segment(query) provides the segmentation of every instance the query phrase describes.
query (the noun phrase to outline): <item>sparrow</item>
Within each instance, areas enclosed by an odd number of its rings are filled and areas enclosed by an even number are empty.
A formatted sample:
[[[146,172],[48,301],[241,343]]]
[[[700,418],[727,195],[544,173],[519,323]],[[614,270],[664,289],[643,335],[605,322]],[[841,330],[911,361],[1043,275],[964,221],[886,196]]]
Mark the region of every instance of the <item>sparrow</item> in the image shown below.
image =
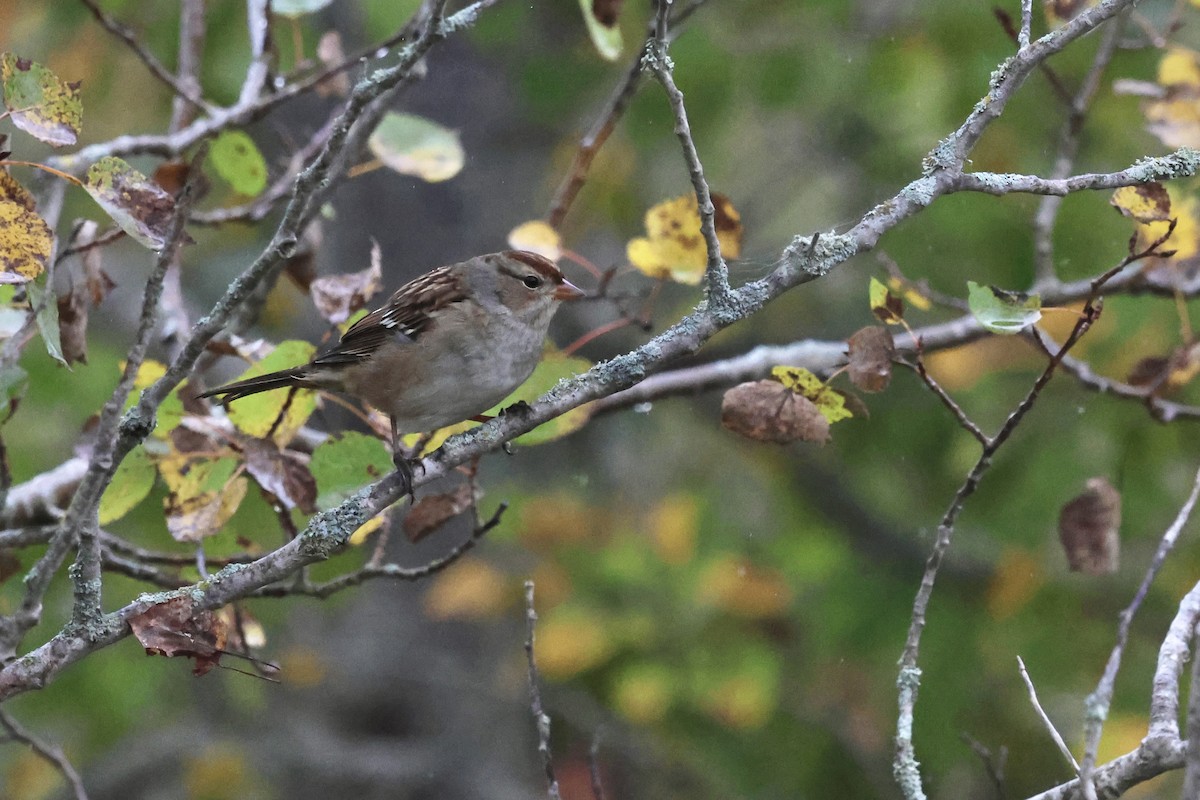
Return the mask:
[[[304,365],[223,385],[200,393],[197,397],[219,397],[226,403],[264,391],[298,388],[332,391],[358,398],[390,415],[394,461],[404,481],[406,493],[412,498],[412,467],[404,457],[400,439],[403,434],[432,431],[477,416],[501,401],[529,377],[540,359],[550,322],[561,302],[579,299],[585,294],[567,280],[552,261],[529,251],[511,250],[479,256],[430,271],[397,289],[387,302],[350,326],[335,346]]]

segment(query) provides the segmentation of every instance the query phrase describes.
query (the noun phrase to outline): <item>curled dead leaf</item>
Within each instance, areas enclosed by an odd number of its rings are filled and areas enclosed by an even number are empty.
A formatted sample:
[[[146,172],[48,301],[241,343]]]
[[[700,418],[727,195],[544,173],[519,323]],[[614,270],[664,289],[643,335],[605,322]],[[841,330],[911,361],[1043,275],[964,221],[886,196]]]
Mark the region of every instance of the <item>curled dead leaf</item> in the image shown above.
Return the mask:
[[[423,496],[415,503],[404,518],[403,525],[405,533],[410,542],[416,543],[438,529],[451,519],[474,505],[480,495],[472,491],[471,484],[465,483],[448,493]]]
[[[336,325],[346,321],[354,312],[364,307],[371,297],[378,292],[382,284],[381,261],[381,253],[378,243],[372,242],[370,265],[364,270],[353,273],[320,277],[312,280],[309,290],[314,303],[320,313],[330,322]]]
[[[890,382],[892,374],[892,360],[895,355],[895,347],[892,335],[887,328],[878,326],[868,326],[854,333],[848,340],[848,374],[852,383],[861,390],[868,392],[877,392],[885,390]]]
[[[275,442],[267,439],[246,438],[241,443],[245,457],[246,471],[258,486],[275,497],[287,509],[298,508],[306,514],[316,513],[317,483],[306,465],[294,453],[280,449]]]
[[[747,438],[766,442],[787,443],[798,440],[817,442],[823,444],[829,440],[829,423],[816,404],[777,381],[765,380],[740,384],[727,391],[722,401],[722,426]]]
[[[1121,498],[1119,493],[1105,477],[1094,477],[1087,481],[1085,491],[1066,504],[1061,511],[1058,525],[1060,540],[1064,548],[1071,570],[1093,575],[1114,573],[1118,567],[1120,544],[1118,534],[1121,518]]]
[[[217,614],[209,610],[197,607],[189,597],[181,596],[152,606],[127,620],[134,635],[149,654],[167,657],[184,656],[195,660],[193,672],[199,677],[218,665],[226,644],[227,626]]]

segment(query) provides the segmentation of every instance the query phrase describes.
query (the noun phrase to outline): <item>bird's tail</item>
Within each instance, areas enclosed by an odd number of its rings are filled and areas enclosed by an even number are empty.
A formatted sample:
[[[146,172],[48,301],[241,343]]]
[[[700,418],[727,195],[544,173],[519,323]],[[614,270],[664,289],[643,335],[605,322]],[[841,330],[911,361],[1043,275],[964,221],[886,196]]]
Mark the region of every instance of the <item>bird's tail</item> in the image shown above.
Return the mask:
[[[196,396],[202,398],[220,396],[223,402],[227,402],[258,393],[283,388],[316,388],[307,378],[307,367],[296,367],[289,369],[275,372],[234,382],[205,391]]]

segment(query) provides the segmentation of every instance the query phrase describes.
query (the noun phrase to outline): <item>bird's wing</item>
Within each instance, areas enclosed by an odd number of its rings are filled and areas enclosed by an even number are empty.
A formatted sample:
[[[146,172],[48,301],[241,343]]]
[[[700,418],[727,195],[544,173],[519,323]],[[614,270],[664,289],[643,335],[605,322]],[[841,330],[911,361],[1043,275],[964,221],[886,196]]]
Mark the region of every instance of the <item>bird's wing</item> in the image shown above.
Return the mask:
[[[318,367],[359,363],[368,359],[385,343],[391,341],[415,341],[434,322],[436,313],[450,304],[465,299],[460,277],[447,267],[441,267],[423,275],[404,285],[393,294],[386,305],[372,311],[360,319],[348,329],[334,348],[314,359],[311,365]]]

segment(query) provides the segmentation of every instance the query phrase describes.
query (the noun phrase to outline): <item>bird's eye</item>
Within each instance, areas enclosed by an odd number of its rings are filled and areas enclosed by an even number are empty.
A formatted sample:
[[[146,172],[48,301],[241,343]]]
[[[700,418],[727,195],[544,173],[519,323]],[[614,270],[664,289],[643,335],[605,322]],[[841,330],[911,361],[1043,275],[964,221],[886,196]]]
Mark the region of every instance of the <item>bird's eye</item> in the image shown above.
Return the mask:
[[[527,275],[522,280],[523,284],[530,289],[536,289],[540,287],[543,281],[542,278],[536,275]]]

